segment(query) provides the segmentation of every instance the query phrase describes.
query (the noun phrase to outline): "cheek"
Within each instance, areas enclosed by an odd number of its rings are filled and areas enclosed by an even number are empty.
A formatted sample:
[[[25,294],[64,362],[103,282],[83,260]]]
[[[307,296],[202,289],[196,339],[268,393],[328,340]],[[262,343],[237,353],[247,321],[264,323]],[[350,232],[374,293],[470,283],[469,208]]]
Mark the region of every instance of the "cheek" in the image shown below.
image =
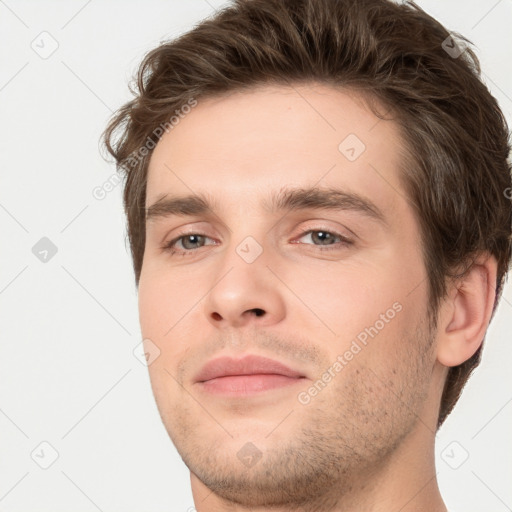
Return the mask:
[[[190,275],[183,271],[171,273],[160,267],[153,270],[149,265],[141,271],[139,284],[138,297],[139,319],[142,337],[151,340],[160,350],[159,355],[148,368],[156,396],[173,394],[169,390],[180,391],[173,387],[176,383],[173,377],[180,381],[184,377],[177,372],[179,364],[198,340],[206,339],[207,333],[202,331],[207,328],[206,322],[198,322],[198,315],[203,305],[201,299],[208,289],[205,283],[204,290],[192,285]]]
[[[321,342],[333,362],[337,356],[347,351],[358,352],[357,359],[362,363],[367,363],[372,367],[381,365],[383,360],[393,359],[393,367],[399,366],[399,361],[394,360],[401,351],[401,343],[408,333],[412,333],[425,314],[427,295],[426,281],[418,253],[411,254],[404,252],[398,247],[388,247],[379,249],[378,254],[368,252],[364,256],[338,264],[333,263],[319,268],[310,267],[307,272],[290,272],[287,282],[294,282],[290,287],[308,308],[300,304],[290,312],[296,323],[313,332],[323,332],[326,343]],[[356,345],[351,346],[355,342],[362,348],[360,354]],[[355,358],[351,353],[347,358]]]
[[[301,302],[293,309],[291,301],[289,313],[298,320],[311,317],[315,324],[321,323],[329,328],[333,337],[335,335],[346,341],[363,329],[379,320],[379,315],[392,308],[394,303],[402,300],[404,293],[403,280],[395,278],[395,270],[384,262],[376,260],[365,262],[344,262],[339,264],[331,262],[329,266],[315,268],[311,266],[307,272],[290,272],[286,280]]]
[[[187,277],[180,274],[172,276],[163,269],[153,271],[142,269],[139,285],[138,296],[139,320],[143,337],[166,339],[171,337],[179,326],[180,332],[183,328],[183,322],[201,297],[201,291],[192,285]]]

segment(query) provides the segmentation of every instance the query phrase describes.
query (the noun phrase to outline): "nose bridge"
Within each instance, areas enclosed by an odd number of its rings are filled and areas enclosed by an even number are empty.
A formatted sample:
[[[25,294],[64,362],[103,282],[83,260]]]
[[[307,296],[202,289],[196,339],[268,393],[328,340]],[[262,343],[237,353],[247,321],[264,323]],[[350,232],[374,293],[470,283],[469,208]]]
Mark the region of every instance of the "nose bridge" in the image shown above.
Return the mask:
[[[262,261],[266,261],[269,248],[269,224],[264,215],[257,207],[254,200],[241,198],[237,203],[236,209],[232,214],[231,221],[229,225],[229,235],[226,241],[228,245],[226,253],[222,255],[226,265],[240,267],[242,269],[251,270],[253,264],[259,261],[258,267],[261,265]]]
[[[211,292],[229,288],[231,295],[240,294],[245,290],[245,296],[252,292],[260,285],[268,281],[268,275],[270,273],[267,267],[269,253],[270,249],[263,239],[263,235],[257,235],[258,239],[255,236],[247,234],[247,230],[241,228],[241,231],[233,230],[227,246],[219,255],[219,260],[217,263],[215,285],[214,284]]]
[[[247,201],[240,201],[230,226],[230,233],[227,242],[228,246],[226,253],[221,256],[225,260],[224,264],[234,267],[233,272],[239,272],[242,279],[247,272],[247,278],[256,273],[260,275],[270,273],[265,265],[270,263],[272,251],[270,235],[270,223],[259,209],[253,200],[248,199]]]

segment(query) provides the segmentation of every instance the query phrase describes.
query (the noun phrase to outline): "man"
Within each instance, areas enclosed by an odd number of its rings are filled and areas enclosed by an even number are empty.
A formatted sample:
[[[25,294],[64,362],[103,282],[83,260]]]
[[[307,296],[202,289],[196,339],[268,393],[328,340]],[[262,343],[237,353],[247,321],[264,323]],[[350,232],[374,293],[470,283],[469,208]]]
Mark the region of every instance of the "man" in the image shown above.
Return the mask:
[[[510,151],[507,126],[496,101],[479,79],[478,59],[441,25],[412,3],[399,5],[385,0],[239,0],[177,39],[148,53],[139,71],[138,96],[120,110],[104,133],[107,146],[126,176],[124,199],[139,297],[140,322],[148,353],[159,352],[149,366],[151,384],[163,423],[189,471],[197,511],[446,511],[435,477],[434,435],[454,406],[471,371],[478,365],[485,333],[500,297],[511,256]]]

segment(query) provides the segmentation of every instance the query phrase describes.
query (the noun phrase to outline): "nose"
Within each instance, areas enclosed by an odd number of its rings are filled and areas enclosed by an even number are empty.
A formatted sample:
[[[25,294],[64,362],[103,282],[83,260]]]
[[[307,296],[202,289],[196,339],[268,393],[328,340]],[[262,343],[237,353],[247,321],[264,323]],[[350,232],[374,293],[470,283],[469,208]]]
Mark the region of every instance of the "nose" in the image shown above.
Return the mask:
[[[242,314],[245,315],[248,313],[252,313],[256,316],[258,317],[262,316],[266,314],[265,310],[264,310],[260,308],[254,308],[252,309],[247,311]],[[217,312],[215,310],[212,314],[212,318],[216,320],[222,320],[222,316]]]
[[[210,291],[207,295],[204,305],[207,318],[216,328],[227,328],[249,326],[267,327],[282,321],[285,316],[284,286],[268,267],[269,259],[261,257],[251,263],[244,262],[238,255],[234,255],[225,258]]]

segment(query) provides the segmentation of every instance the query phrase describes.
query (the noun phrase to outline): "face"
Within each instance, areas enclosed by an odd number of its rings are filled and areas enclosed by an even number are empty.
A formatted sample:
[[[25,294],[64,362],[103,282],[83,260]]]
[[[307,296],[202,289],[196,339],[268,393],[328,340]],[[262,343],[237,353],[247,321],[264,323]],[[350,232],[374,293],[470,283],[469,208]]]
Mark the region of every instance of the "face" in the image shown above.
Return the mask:
[[[148,172],[146,244],[139,287],[140,324],[151,354],[157,346],[161,353],[149,366],[152,387],[163,423],[191,474],[192,484],[208,486],[219,498],[249,505],[297,505],[320,493],[328,500],[327,488],[349,489],[397,455],[409,441],[427,434],[435,342],[427,322],[427,280],[421,253],[419,228],[399,179],[401,140],[396,123],[376,118],[356,95],[319,84],[293,86],[269,86],[202,101],[157,143]],[[197,375],[208,361],[223,355],[238,359],[250,354],[274,359],[294,370],[301,378],[232,379],[228,384],[197,383]],[[191,195],[201,196],[210,208],[191,203],[169,201]]]

